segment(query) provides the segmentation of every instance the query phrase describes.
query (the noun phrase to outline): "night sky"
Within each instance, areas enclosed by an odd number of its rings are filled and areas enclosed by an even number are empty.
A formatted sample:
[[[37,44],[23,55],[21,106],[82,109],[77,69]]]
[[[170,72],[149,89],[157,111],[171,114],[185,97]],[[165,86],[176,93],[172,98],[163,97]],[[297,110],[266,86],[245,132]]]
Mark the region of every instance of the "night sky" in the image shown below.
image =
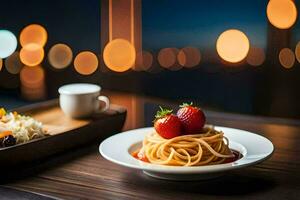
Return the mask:
[[[213,0],[207,1],[185,0],[187,1],[177,0],[170,1],[168,0],[144,0],[142,5],[143,29],[143,44],[145,49],[157,49],[162,47],[178,47],[189,46],[189,45],[201,48],[214,48],[216,40],[219,34],[228,29],[234,28],[242,30],[248,37],[252,45],[264,48],[266,44],[267,24],[266,11],[267,1],[257,0],[246,1],[234,0],[227,1]]]

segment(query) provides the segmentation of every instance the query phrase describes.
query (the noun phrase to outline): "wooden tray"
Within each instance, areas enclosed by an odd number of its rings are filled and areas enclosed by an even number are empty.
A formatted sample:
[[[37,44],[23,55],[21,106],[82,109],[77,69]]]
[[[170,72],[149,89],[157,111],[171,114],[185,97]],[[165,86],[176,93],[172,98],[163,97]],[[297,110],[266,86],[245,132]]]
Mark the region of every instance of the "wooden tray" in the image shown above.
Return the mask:
[[[14,166],[21,163],[25,163],[61,152],[96,140],[100,142],[103,139],[122,130],[126,117],[126,109],[117,105],[111,105],[109,110],[103,113],[94,115],[87,119],[72,119],[64,115],[58,104],[58,100],[56,99],[23,107],[14,110],[21,114],[23,114],[31,116],[37,120],[42,122],[44,126],[48,131],[49,135],[43,138],[35,139],[31,141],[13,146],[0,149],[0,167]]]

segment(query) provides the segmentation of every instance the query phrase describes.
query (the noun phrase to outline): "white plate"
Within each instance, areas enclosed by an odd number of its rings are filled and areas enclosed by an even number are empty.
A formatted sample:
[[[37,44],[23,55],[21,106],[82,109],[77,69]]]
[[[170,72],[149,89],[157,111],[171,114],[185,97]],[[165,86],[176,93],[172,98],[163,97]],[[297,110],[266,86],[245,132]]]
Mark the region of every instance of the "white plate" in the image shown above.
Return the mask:
[[[247,131],[224,127],[217,127],[215,129],[223,131],[225,136],[229,139],[229,147],[240,152],[243,156],[242,158],[234,162],[230,163],[214,165],[186,167],[178,166],[165,166],[142,162],[132,157],[131,153],[138,148],[142,146],[142,140],[144,139],[145,135],[153,131],[153,127],[132,130],[120,133],[110,137],[105,140],[100,144],[99,149],[102,156],[108,160],[115,163],[126,167],[143,170],[145,174],[158,178],[176,180],[192,180],[207,179],[219,176],[222,172],[248,166],[256,164],[268,158],[272,153],[274,149],[273,144],[266,138],[256,134]]]

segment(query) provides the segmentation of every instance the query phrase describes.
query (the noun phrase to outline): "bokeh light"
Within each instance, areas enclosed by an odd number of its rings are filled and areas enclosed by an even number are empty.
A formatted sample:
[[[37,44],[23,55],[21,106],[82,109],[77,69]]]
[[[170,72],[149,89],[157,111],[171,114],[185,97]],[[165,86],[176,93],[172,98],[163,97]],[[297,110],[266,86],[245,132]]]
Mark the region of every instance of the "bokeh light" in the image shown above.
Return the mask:
[[[263,49],[261,48],[255,47],[251,47],[247,56],[246,60],[249,65],[255,66],[259,66],[263,64],[265,60],[265,53]]]
[[[24,66],[21,71],[20,74],[21,91],[22,95],[25,99],[30,100],[32,101],[45,99],[46,95],[45,77],[45,73],[43,68],[39,65],[34,67]]]
[[[40,66],[32,67],[24,66],[21,71],[20,73],[21,93],[23,97],[24,98],[31,101],[46,99],[46,93],[45,76],[44,69]]]
[[[134,66],[136,58],[136,52],[134,47],[129,41],[122,39],[114,39],[107,44],[104,49],[103,54],[104,63],[105,63],[107,67],[113,71],[118,72],[123,72],[128,70],[132,67]]]
[[[194,67],[198,65],[199,64],[201,59],[201,55],[199,49],[192,47],[185,47],[180,50],[177,56],[178,61],[180,65],[189,68]]]
[[[1,70],[3,65],[3,61],[0,57],[0,72]]]
[[[19,52],[17,51],[15,52],[7,58],[6,58],[4,63],[5,65],[6,70],[10,73],[12,74],[16,74],[20,73],[21,70],[23,66],[23,64],[20,59]]]
[[[247,56],[249,49],[250,45],[249,40],[245,34],[239,30],[233,29],[231,29],[224,32],[218,37],[216,45],[216,48],[219,56],[224,60],[231,63],[236,63],[241,61]]]
[[[47,33],[46,29],[42,26],[37,24],[32,24],[27,26],[21,31],[20,36],[20,43],[22,47],[23,47],[29,44],[34,43],[39,45],[43,48],[47,41]]]
[[[71,49],[68,45],[64,44],[57,44],[53,46],[52,46],[50,50],[49,49],[48,58],[49,62],[53,67],[57,69],[61,69],[65,68],[71,64],[73,57],[73,53]]]
[[[280,29],[287,29],[294,25],[296,21],[297,17],[297,9],[293,0],[270,0],[267,6],[267,16],[269,20],[270,23],[274,26]]]
[[[40,66],[33,67],[25,66],[24,66],[21,71],[20,74],[20,80],[22,85],[27,88],[39,88],[44,84],[45,76],[44,69]]]
[[[34,66],[38,65],[43,61],[44,55],[44,50],[39,44],[33,43],[28,43],[30,44],[26,44],[20,51],[20,56],[21,62],[28,66]]]
[[[295,49],[295,53],[297,61],[300,63],[300,42],[298,42]]]
[[[150,69],[153,63],[153,56],[150,52],[146,51],[140,51],[142,52],[138,52],[136,56],[136,60],[135,65],[133,69],[137,71],[142,71],[140,70],[146,71]]]
[[[179,52],[179,50],[175,48],[164,48],[159,51],[157,59],[158,59],[159,64],[163,67],[167,69],[176,71],[177,70],[181,68],[181,67],[177,61],[177,56]]]
[[[5,58],[9,56],[16,50],[17,46],[17,40],[14,34],[11,32],[7,30],[0,30],[0,58]]]
[[[83,75],[89,75],[93,73],[97,70],[98,64],[98,60],[97,56],[93,53],[89,51],[85,51],[81,52],[76,56],[74,60],[74,64],[75,70],[79,73]]]
[[[292,67],[293,67],[293,66],[295,62],[295,57],[294,53],[291,49],[287,48],[284,48],[280,51],[279,56],[279,60],[281,64],[283,67],[288,69]]]

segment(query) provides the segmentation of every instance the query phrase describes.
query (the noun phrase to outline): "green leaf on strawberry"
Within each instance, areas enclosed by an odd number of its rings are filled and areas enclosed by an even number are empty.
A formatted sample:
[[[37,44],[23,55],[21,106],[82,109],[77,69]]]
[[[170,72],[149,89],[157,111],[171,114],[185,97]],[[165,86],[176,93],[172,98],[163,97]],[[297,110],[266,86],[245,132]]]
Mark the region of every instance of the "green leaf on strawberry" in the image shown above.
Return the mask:
[[[167,115],[171,114],[173,111],[173,110],[163,108],[160,106],[159,105],[160,110],[158,110],[155,116],[156,119],[162,118],[166,116]]]

